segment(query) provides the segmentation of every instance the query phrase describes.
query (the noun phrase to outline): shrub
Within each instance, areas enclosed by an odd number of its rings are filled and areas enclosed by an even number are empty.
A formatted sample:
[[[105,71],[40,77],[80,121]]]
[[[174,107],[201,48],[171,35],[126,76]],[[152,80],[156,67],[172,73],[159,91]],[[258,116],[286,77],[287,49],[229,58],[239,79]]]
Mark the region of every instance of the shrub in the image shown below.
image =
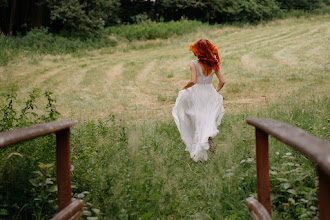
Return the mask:
[[[47,28],[42,28],[38,29],[33,29],[24,36],[10,36],[0,35],[0,66],[5,66],[15,57],[22,51],[33,52],[48,54],[62,54],[71,53],[75,52],[79,50],[92,49],[98,49],[98,48],[115,46],[117,43],[113,40],[109,40],[107,33],[103,32],[97,36],[87,38],[85,37],[81,38],[78,33],[75,37],[71,34],[64,32],[60,35],[56,35],[49,32]]]
[[[11,216],[17,218],[21,218],[30,219],[28,218],[40,219],[45,216],[51,217],[57,209],[57,197],[55,181],[54,165],[55,153],[55,135],[48,135],[48,136],[22,143],[0,151],[0,209],[0,218]],[[17,94],[13,90],[7,95],[6,104],[1,104],[0,109],[0,131],[4,131],[50,121],[56,120],[60,114],[56,109],[55,103],[56,101],[51,92],[47,91],[43,93],[46,98],[46,103],[45,112],[39,115],[35,111],[37,107],[35,103],[37,98],[40,97],[40,91],[36,89],[29,93],[29,98],[25,101],[24,106],[19,110],[16,105]]]
[[[292,10],[314,10],[319,8],[324,7],[325,4],[327,4],[326,1],[320,0],[276,0],[279,4],[281,8],[281,9]],[[329,2],[328,3],[329,5]]]
[[[55,102],[56,104],[56,100],[53,96],[53,93],[49,91],[45,91],[44,94],[47,100],[47,103],[45,109],[45,114],[39,115],[35,112],[37,107],[35,103],[36,98],[40,96],[40,91],[37,89],[35,89],[29,93],[29,99],[25,101],[25,106],[19,111],[14,107],[17,96],[13,88],[6,98],[7,104],[2,104],[0,107],[0,132],[9,130],[13,128],[18,128],[26,126],[29,126],[33,124],[52,121],[56,120],[60,114],[56,109]]]
[[[57,187],[55,169],[55,149],[56,144],[55,135],[51,134],[46,136],[16,144],[10,148],[2,149],[0,153],[0,219],[48,219],[54,216],[58,210]],[[29,97],[25,102],[22,108],[19,110],[16,103],[17,95],[13,90],[7,95],[6,104],[1,104],[0,111],[0,127],[2,131],[14,129],[56,120],[60,114],[56,109],[56,100],[53,96],[52,92],[47,91],[43,93],[46,98],[46,104],[43,113],[37,114],[35,111],[36,107],[36,101],[40,96],[40,91],[36,89],[30,92]],[[88,182],[85,178],[90,176],[84,174],[86,166],[73,162],[73,164],[79,164],[78,169],[71,165],[72,179],[72,190],[74,199],[83,199],[85,204],[83,214],[85,216],[97,216],[101,212],[88,201],[92,198],[89,191],[92,187],[86,188],[84,184],[79,185],[81,180]],[[82,125],[81,131],[86,131],[85,136],[76,137],[72,135],[73,139],[86,145],[87,141],[96,140],[99,135],[107,133],[107,129],[102,121],[97,125],[91,122]],[[80,159],[90,156],[90,152],[85,148],[76,149]],[[120,133],[115,140],[120,141],[125,139],[125,133]],[[100,132],[92,138],[91,134],[95,134],[95,130]],[[75,178],[75,172],[77,172],[79,178]]]
[[[109,34],[113,34],[118,36],[123,37],[131,41],[134,40],[143,40],[160,38],[165,39],[170,37],[174,35],[183,35],[195,31],[198,27],[202,26],[202,23],[198,21],[180,20],[182,21],[158,22],[160,23],[149,21],[142,22],[139,24],[121,25],[108,28]]]

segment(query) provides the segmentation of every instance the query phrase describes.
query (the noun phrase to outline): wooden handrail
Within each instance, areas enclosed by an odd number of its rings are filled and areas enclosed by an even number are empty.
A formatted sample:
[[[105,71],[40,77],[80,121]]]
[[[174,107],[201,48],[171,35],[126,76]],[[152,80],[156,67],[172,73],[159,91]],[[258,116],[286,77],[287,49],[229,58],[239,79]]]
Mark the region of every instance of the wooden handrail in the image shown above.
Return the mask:
[[[78,122],[74,121],[56,121],[47,123],[4,132],[0,132],[0,149],[24,141],[36,138],[50,134],[55,133],[56,135],[56,163],[57,171],[58,197],[58,204],[60,213],[64,212],[67,213],[74,213],[70,218],[56,218],[59,219],[74,219],[78,218],[81,214],[82,210],[82,201],[72,204],[71,193],[70,150],[70,128]],[[61,216],[69,216],[67,215],[58,215]]]
[[[252,119],[247,119],[247,123],[257,128],[274,137],[283,143],[291,147],[300,152],[312,161],[316,163],[327,175],[330,175],[330,143],[326,141],[313,136],[302,130],[296,127],[277,121],[269,119],[255,118],[250,118]]]
[[[319,196],[319,219],[324,220],[329,219],[330,213],[330,209],[327,208],[330,206],[330,143],[324,140],[315,137],[300,129],[284,123],[269,119],[255,118],[246,120],[248,124],[255,126],[256,130],[256,151],[257,173],[257,192],[259,201],[268,212],[271,217],[270,191],[269,170],[268,141],[268,133],[280,141],[297,150],[311,160],[316,163],[318,167],[319,187],[318,198]]]
[[[53,122],[52,122],[36,125],[31,126],[15,130],[8,131],[0,133],[0,148],[4,148],[17,143],[27,140],[32,139],[43,136],[63,130],[71,127],[77,123],[77,121],[55,121]]]
[[[51,219],[54,220],[59,220],[68,219],[72,220],[76,219],[80,217],[82,213],[82,210],[83,204],[81,200],[76,200],[69,205],[55,216]]]

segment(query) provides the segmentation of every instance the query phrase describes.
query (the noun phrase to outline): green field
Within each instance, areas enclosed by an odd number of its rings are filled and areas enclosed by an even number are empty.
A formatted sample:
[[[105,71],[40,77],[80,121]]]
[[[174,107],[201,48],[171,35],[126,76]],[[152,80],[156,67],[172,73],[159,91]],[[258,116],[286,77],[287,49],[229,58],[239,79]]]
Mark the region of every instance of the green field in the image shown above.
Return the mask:
[[[5,103],[5,95],[13,87],[18,95],[17,105],[22,105],[33,88],[52,91],[57,99],[56,105],[62,119],[74,119],[80,121],[72,132],[72,163],[75,167],[72,178],[77,187],[76,192],[89,191],[86,208],[96,208],[101,210],[100,216],[113,219],[179,219],[249,219],[243,200],[251,195],[256,196],[254,140],[254,130],[244,122],[249,117],[266,117],[280,120],[301,128],[312,134],[324,139],[330,140],[329,126],[330,110],[330,19],[327,15],[306,18],[279,20],[255,26],[202,26],[196,32],[171,38],[142,41],[121,41],[118,46],[57,56],[22,52],[6,66],[0,66],[0,103]],[[190,78],[189,64],[195,57],[188,50],[190,44],[200,38],[207,38],[218,47],[223,60],[221,67],[226,83],[221,92],[224,98],[225,115],[215,142],[217,150],[207,163],[194,163],[185,151],[171,114],[178,92]],[[274,219],[282,218],[295,219],[299,217],[309,219],[316,215],[315,178],[314,166],[298,153],[271,139],[270,143],[271,179]],[[289,151],[293,156],[286,155]],[[213,84],[218,84],[215,78]]]
[[[242,108],[255,109],[265,107],[268,103],[291,95],[296,91],[305,86],[322,79],[320,88],[324,92],[328,88],[329,52],[329,16],[306,19],[295,19],[276,21],[266,25],[250,26],[244,28],[232,27],[219,28],[206,26],[195,33],[180,37],[174,37],[167,40],[153,40],[119,44],[115,49],[109,48],[63,56],[48,56],[35,54],[27,56],[19,56],[7,66],[0,68],[1,79],[0,94],[4,95],[10,87],[17,87],[20,94],[25,94],[34,88],[49,89],[57,95],[59,108],[64,118],[68,118],[70,112],[77,113],[77,120],[89,118],[104,117],[110,114],[114,114],[129,120],[134,119],[148,120],[153,119],[170,119],[173,105],[178,92],[189,78],[189,64],[195,57],[187,49],[191,43],[200,38],[206,38],[218,46],[223,59],[222,72],[225,77],[226,85],[222,92],[225,100],[224,104],[228,114],[235,112],[241,112]]]

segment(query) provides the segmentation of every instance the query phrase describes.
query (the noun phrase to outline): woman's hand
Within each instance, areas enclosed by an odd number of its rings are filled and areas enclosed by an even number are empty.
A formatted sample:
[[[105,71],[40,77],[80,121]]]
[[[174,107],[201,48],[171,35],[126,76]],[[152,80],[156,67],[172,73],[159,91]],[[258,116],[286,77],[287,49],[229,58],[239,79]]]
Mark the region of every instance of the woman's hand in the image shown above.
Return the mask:
[[[190,81],[182,88],[185,89],[186,89],[193,86],[194,84],[195,86],[195,82]]]
[[[221,73],[220,69],[217,71],[216,72],[217,77],[219,80],[219,82],[217,87],[216,90],[218,92],[222,89],[225,83],[225,81],[223,75]]]

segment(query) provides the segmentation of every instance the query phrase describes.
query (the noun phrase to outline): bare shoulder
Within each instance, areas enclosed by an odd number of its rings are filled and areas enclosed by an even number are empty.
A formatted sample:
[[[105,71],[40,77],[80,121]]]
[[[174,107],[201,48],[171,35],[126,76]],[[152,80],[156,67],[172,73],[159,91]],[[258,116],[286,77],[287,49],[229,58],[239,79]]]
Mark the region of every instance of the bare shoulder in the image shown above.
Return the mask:
[[[214,69],[216,75],[221,75],[221,72],[220,67],[218,70]]]

